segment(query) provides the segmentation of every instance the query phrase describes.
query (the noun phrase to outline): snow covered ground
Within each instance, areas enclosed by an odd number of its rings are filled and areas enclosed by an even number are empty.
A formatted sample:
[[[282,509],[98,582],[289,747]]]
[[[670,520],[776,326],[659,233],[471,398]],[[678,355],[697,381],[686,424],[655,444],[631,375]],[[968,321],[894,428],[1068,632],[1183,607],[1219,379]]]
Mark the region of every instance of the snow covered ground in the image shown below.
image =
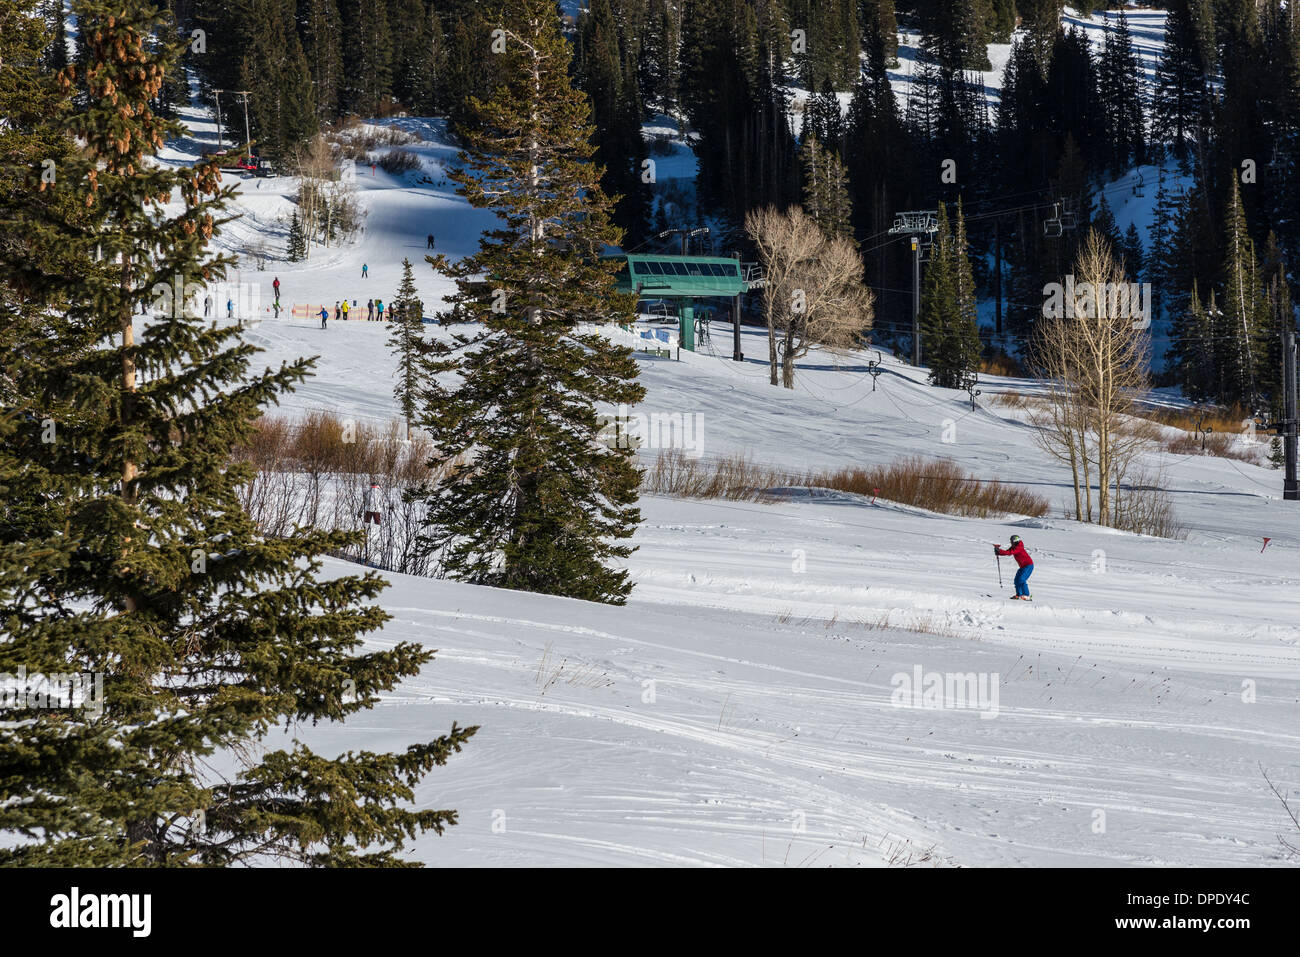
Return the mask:
[[[1263,774],[1295,795],[1300,777],[1300,510],[1279,500],[1280,473],[1227,459],[1158,456],[1188,538],[1161,540],[1079,525],[1059,517],[1068,475],[1038,449],[1016,410],[991,402],[997,391],[1034,389],[1015,379],[981,383],[980,408],[889,358],[874,391],[865,354],[810,356],[791,391],[768,386],[762,338],[746,329],[742,364],[731,361],[728,330],[714,328],[714,349],[672,360],[640,357],[646,412],[700,416],[704,458],[744,452],[760,463],[791,469],[884,463],[909,453],[951,457],[982,477],[1022,481],[1054,504],[1047,518],[963,519],[850,496],[803,493],[779,504],[643,498],[630,604],[620,608],[397,575],[381,600],[394,619],[370,640],[378,647],[412,639],[439,650],[436,662],[347,726],[297,729],[318,750],[396,749],[461,723],[482,725],[464,753],[430,775],[416,796],[420,806],[458,808],[460,825],[414,843],[412,856],[435,865],[1259,865],[1285,861],[1277,838],[1291,826]],[[281,278],[284,303],[393,296],[406,255],[431,315],[448,287],[421,261],[427,232],[455,257],[471,250],[488,219],[443,187],[363,169],[357,182],[369,216],[357,242],[291,265],[282,258],[290,179],[240,181],[241,221],[220,238],[233,251],[270,247],[268,271],[242,270],[269,307],[271,278]],[[319,409],[380,422],[396,417],[385,326],[362,322],[319,324],[259,310],[247,333],[267,364],[317,354],[318,374],[283,403],[288,415]],[[1021,533],[1037,561],[1033,604],[1008,603],[989,544]],[[434,122],[397,119],[429,140],[414,147],[436,185],[453,157]],[[192,140],[176,144],[164,161],[188,162],[214,131],[191,113]],[[935,699],[921,694],[933,674],[948,687]]]

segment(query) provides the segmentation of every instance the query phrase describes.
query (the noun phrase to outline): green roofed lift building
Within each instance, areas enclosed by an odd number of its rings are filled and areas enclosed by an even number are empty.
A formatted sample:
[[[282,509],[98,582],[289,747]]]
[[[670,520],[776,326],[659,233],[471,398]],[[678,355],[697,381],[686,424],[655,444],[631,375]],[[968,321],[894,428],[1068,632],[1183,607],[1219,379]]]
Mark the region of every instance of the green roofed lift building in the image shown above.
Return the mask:
[[[636,292],[640,300],[676,300],[679,308],[679,345],[689,351],[695,351],[695,309],[697,300],[723,298],[731,300],[735,361],[742,361],[740,345],[740,296],[762,285],[761,270],[754,264],[742,264],[738,259],[726,257],[648,254],[622,254],[610,257],[624,262],[616,277],[619,292]]]

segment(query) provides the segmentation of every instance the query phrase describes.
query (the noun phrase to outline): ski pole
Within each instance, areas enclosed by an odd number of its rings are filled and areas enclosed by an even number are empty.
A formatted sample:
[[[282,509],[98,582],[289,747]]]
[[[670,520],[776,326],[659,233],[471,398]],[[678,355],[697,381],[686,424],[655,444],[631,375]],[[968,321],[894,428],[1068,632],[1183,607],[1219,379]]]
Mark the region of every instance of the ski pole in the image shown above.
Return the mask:
[[[1000,564],[1000,560],[1001,556],[995,553],[995,558],[997,562],[999,582],[1000,589],[1004,588],[1003,581],[1001,573]]]

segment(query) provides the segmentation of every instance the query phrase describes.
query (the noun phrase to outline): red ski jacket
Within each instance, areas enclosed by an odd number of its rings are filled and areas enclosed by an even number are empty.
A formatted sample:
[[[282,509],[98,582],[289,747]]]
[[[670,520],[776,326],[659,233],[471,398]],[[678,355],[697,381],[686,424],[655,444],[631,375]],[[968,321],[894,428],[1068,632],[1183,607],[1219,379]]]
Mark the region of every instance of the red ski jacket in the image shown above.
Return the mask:
[[[1015,558],[1017,565],[1021,568],[1034,565],[1033,561],[1026,550],[1023,542],[1019,542],[1007,551],[995,546],[996,553],[1000,556],[1011,556]]]

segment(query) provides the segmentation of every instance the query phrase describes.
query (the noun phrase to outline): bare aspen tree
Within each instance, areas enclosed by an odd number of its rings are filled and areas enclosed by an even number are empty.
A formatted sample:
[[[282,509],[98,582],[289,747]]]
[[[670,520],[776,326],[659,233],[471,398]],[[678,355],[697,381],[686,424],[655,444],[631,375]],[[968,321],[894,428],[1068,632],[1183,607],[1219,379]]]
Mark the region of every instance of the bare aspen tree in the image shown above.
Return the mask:
[[[870,328],[875,298],[862,282],[863,268],[860,256],[850,239],[828,236],[799,206],[782,211],[770,206],[750,213],[746,219],[746,230],[758,248],[766,279],[763,298],[769,343],[770,384],[793,388],[796,362],[815,345],[831,348],[849,348],[856,344],[861,333]]]
[[[1115,525],[1120,515],[1119,489],[1140,453],[1149,446],[1149,433],[1128,427],[1137,396],[1147,388],[1146,371],[1149,345],[1144,323],[1136,321],[1140,314],[1137,287],[1127,283],[1123,268],[1102,235],[1090,229],[1074,263],[1072,301],[1061,314],[1045,315],[1038,325],[1035,344],[1037,374],[1044,387],[1044,399],[1032,416],[1041,448],[1070,466],[1073,477],[1076,520]]]

